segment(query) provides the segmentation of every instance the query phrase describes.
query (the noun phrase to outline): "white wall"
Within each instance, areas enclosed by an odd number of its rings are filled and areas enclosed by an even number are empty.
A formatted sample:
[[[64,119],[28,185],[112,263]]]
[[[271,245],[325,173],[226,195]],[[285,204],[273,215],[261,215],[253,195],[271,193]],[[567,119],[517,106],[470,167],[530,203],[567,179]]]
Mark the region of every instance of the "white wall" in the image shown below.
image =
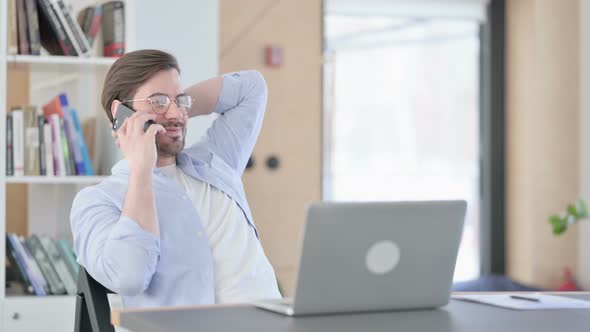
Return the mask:
[[[590,0],[580,0],[580,83],[580,126],[579,130],[580,136],[580,195],[586,202],[590,202]],[[579,225],[580,228],[578,246],[579,253],[578,257],[579,281],[584,289],[590,290],[590,221],[587,220]]]
[[[149,48],[165,50],[175,55],[178,59],[181,71],[181,81],[184,87],[212,77],[218,75],[218,45],[219,15],[218,0],[168,0],[164,2],[156,0],[129,1],[127,10],[134,14],[129,16],[127,31],[129,35],[128,41],[128,51]],[[217,116],[213,114],[190,119],[186,138],[187,146],[199,139]]]

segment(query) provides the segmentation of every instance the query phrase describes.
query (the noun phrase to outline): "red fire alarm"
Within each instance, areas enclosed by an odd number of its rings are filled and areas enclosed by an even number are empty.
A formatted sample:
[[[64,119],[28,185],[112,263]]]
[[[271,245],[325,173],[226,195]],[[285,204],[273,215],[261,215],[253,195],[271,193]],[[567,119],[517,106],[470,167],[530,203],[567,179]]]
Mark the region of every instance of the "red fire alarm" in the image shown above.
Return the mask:
[[[281,47],[277,45],[268,45],[265,49],[265,64],[269,67],[277,68],[282,66],[283,60],[282,47]]]

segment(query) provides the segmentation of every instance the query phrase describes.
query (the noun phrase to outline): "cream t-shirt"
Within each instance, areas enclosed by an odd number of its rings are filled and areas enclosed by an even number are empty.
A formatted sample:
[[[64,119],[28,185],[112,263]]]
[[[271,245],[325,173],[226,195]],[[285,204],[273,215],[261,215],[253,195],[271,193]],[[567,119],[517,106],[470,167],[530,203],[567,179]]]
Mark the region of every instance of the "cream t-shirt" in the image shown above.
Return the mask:
[[[238,303],[249,302],[254,300],[280,298],[281,296],[278,288],[274,271],[264,252],[260,242],[256,236],[254,228],[249,224],[243,212],[236,202],[223,192],[215,187],[186,175],[176,164],[158,168],[182,186],[192,201],[197,211],[200,215],[202,224],[206,232],[214,261],[216,303]]]

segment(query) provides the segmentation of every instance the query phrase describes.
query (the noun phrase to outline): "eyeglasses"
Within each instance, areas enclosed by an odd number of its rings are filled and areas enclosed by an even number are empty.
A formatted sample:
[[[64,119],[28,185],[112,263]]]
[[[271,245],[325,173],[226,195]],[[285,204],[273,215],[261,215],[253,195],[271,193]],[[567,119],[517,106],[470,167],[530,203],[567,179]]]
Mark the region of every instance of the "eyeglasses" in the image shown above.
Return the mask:
[[[125,103],[140,101],[147,101],[151,106],[153,111],[158,114],[163,114],[167,112],[172,100],[174,101],[177,106],[182,112],[187,113],[191,108],[194,100],[191,96],[187,95],[180,95],[175,98],[171,98],[167,95],[161,94],[142,99],[136,99],[126,100],[122,102]]]

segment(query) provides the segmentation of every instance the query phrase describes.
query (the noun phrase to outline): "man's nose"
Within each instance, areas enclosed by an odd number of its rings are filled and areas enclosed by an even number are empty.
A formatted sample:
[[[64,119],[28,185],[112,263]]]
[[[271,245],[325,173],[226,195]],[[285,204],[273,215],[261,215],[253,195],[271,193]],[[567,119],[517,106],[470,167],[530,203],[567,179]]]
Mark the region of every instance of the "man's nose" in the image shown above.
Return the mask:
[[[178,106],[175,101],[171,101],[170,105],[165,115],[167,119],[182,119],[184,114],[184,113]]]

